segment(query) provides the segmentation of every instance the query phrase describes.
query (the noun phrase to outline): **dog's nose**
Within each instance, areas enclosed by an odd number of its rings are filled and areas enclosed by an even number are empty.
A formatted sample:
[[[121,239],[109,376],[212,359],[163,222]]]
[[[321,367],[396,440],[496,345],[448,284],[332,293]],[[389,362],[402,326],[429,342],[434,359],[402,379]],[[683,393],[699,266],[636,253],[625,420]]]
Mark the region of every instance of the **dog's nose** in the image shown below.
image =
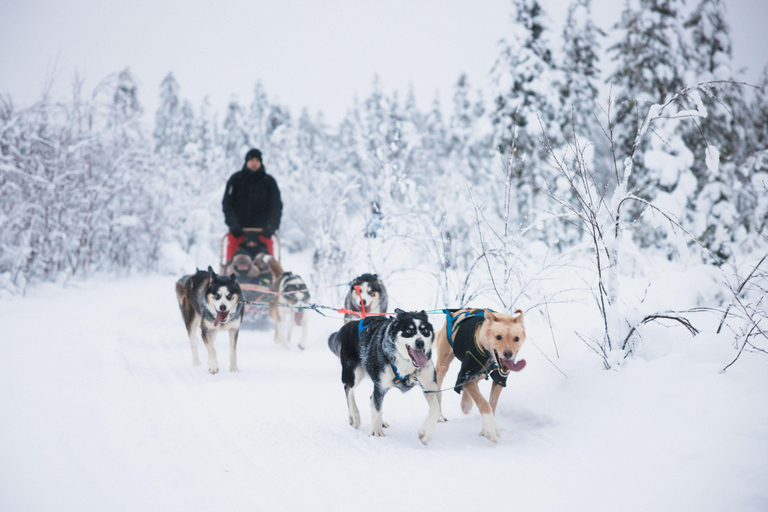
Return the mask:
[[[220,305],[219,307],[220,311],[224,312],[227,309],[225,305]]]
[[[512,359],[514,355],[514,352],[510,350],[507,350],[503,352],[503,355],[504,359]]]
[[[423,340],[419,339],[415,342],[415,346],[417,350],[423,350],[425,345]]]

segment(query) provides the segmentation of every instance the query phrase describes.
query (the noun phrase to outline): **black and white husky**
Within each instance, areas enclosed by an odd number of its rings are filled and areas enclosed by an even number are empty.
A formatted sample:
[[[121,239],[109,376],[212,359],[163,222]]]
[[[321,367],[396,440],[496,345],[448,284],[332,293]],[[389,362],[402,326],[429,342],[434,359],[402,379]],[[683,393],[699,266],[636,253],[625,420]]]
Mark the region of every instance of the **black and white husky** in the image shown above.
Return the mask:
[[[191,345],[194,366],[200,365],[196,340],[196,331],[200,329],[203,341],[208,351],[208,365],[210,373],[215,374],[219,371],[214,342],[218,331],[229,331],[230,343],[230,371],[238,371],[236,353],[237,340],[244,311],[244,304],[241,290],[233,273],[230,277],[217,275],[209,265],[208,271],[197,270],[196,274],[183,276],[176,284],[176,293]]]
[[[431,359],[431,351],[435,335],[432,327],[425,312],[407,312],[397,309],[395,318],[377,316],[347,323],[337,332],[332,334],[328,341],[329,347],[340,359],[342,367],[342,379],[347,399],[350,425],[357,429],[360,424],[360,414],[354,398],[354,389],[367,374],[372,380],[374,387],[371,403],[372,422],[370,432],[372,436],[383,436],[382,405],[384,396],[390,388],[395,387],[404,392],[419,384],[429,405],[429,413],[419,433],[420,440],[425,444],[429,442],[439,418],[439,409],[435,369]]]
[[[384,285],[376,274],[365,273],[355,278],[351,283],[344,304],[345,309],[362,313],[364,308],[366,314],[371,313],[382,313],[387,311],[388,303],[388,297],[386,289]],[[359,319],[360,316],[347,313],[344,317],[345,323]]]
[[[276,294],[270,308],[270,315],[274,321],[275,331],[274,341],[286,347],[290,341],[294,327],[299,327],[301,331],[301,337],[298,345],[301,350],[305,349],[307,333],[307,322],[303,311],[309,304],[310,296],[307,286],[300,276],[291,272],[284,272],[273,285],[272,289]]]

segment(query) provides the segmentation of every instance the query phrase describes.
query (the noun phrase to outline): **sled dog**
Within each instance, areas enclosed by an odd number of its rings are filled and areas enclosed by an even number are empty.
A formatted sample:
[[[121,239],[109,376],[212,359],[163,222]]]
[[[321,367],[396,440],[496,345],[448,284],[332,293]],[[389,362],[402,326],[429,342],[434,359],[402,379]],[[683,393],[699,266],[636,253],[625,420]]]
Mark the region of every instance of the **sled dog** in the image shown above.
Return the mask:
[[[419,433],[420,440],[425,444],[429,442],[439,417],[439,405],[436,394],[437,388],[434,365],[431,360],[431,352],[434,339],[434,331],[425,312],[407,312],[397,309],[395,318],[376,316],[346,323],[338,332],[331,334],[328,341],[329,347],[340,359],[342,367],[341,378],[347,398],[350,425],[358,429],[360,425],[360,414],[355,401],[354,390],[366,374],[372,379],[374,387],[371,403],[371,436],[383,436],[383,427],[389,426],[382,421],[382,405],[385,393],[394,386],[404,392],[419,384],[429,405],[429,413]]]
[[[230,277],[217,275],[209,265],[207,272],[199,270],[194,274],[184,276],[176,282],[176,293],[191,345],[194,366],[200,365],[196,340],[196,331],[200,330],[204,344],[208,352],[208,366],[211,374],[216,374],[219,370],[214,343],[216,336],[220,331],[229,331],[230,345],[230,371],[238,371],[236,353],[237,340],[244,310],[241,290],[233,273]]]
[[[487,309],[476,309],[472,310],[446,310],[446,323],[436,336],[437,363],[436,368],[436,383],[440,387],[451,362],[456,357],[462,362],[454,390],[461,395],[461,409],[466,415],[471,411],[473,400],[480,411],[483,421],[482,435],[492,442],[498,442],[499,434],[494,415],[500,394],[510,372],[523,370],[527,362],[523,359],[517,361],[517,355],[526,338],[525,328],[523,322],[523,311],[518,309],[513,315],[495,313]],[[492,377],[493,382],[490,394],[490,404],[482,395],[478,386],[479,379]],[[438,393],[438,400],[441,408],[441,393]],[[441,421],[445,421],[441,409],[440,416]]]
[[[301,350],[306,348],[307,326],[303,308],[307,307],[310,299],[310,295],[306,285],[300,276],[288,271],[283,273],[273,285],[272,290],[276,294],[270,306],[270,315],[274,322],[275,328],[275,343],[281,343],[285,348],[290,341],[294,327],[298,326],[301,330],[301,337],[298,345]],[[284,327],[287,322],[287,331]]]
[[[351,311],[370,313],[382,313],[387,311],[388,299],[386,288],[376,274],[365,273],[355,278],[350,284],[350,287],[344,302],[344,308]],[[360,319],[360,316],[347,313],[344,317],[345,323]]]

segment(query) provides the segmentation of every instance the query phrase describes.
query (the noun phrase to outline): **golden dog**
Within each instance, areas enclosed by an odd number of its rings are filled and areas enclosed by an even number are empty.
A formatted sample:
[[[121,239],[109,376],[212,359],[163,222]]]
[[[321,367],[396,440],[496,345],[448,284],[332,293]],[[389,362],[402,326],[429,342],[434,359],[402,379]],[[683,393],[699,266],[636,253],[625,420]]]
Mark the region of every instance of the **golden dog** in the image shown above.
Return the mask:
[[[446,311],[447,317],[446,324],[436,336],[436,350],[437,354],[436,377],[438,388],[442,388],[442,382],[453,359],[457,358],[463,362],[454,391],[462,393],[461,406],[463,412],[468,415],[474,401],[480,411],[483,421],[482,435],[492,442],[498,442],[499,434],[494,415],[500,394],[510,372],[522,370],[525,366],[525,360],[516,361],[518,353],[526,338],[525,327],[523,323],[523,311],[518,309],[513,315],[496,313],[486,309]],[[494,380],[490,395],[490,403],[482,395],[478,386],[478,381],[489,376]],[[438,402],[441,403],[441,393],[438,393]],[[441,422],[445,420],[441,410]]]

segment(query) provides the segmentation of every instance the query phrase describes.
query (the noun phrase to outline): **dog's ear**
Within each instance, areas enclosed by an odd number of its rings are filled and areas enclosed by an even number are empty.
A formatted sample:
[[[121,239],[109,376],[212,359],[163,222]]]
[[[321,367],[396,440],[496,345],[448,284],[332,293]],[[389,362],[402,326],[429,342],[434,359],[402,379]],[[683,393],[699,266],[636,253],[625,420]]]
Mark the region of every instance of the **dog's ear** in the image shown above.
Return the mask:
[[[521,323],[523,321],[524,313],[521,309],[517,309],[513,314],[518,315],[513,320],[513,322],[519,322]]]
[[[492,322],[497,321],[497,318],[494,312],[489,309],[484,310],[484,319],[487,321]]]
[[[236,282],[236,275],[237,274],[233,273],[230,275],[230,279],[234,282]]]
[[[215,273],[212,267],[209,265],[207,270],[210,274],[215,275]]]
[[[406,312],[399,308],[397,308],[396,307],[395,312],[398,317],[405,314],[405,313]]]
[[[428,316],[425,310],[423,310],[418,313],[418,316],[428,322]]]

